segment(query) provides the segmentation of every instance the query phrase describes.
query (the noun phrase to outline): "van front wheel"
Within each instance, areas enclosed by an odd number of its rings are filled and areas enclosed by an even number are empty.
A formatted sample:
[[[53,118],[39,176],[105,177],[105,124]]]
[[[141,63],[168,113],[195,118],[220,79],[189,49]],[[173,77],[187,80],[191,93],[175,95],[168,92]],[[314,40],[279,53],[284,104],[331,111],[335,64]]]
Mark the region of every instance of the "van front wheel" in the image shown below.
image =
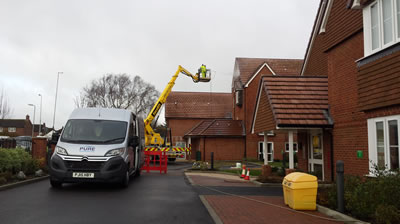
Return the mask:
[[[50,185],[54,188],[61,188],[62,186],[62,182],[57,181],[53,180],[50,180]]]
[[[121,182],[121,184],[120,184],[122,188],[124,188],[128,187],[129,183],[129,178],[130,174],[129,176],[129,171],[127,170],[124,177]]]

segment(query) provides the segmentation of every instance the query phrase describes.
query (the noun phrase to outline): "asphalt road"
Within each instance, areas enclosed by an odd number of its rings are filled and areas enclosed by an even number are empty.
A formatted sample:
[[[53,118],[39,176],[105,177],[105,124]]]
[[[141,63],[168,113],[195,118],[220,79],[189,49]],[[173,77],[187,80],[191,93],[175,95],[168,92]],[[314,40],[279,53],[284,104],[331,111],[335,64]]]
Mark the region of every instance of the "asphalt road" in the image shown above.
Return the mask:
[[[213,223],[212,219],[200,200],[198,193],[188,182],[183,173],[184,168],[190,167],[189,164],[176,163],[169,165],[168,174],[151,173],[149,174],[143,173],[141,177],[132,180],[128,188],[122,189],[111,185],[99,184],[64,184],[63,189],[55,189],[51,188],[48,180],[14,188],[0,192],[0,223],[26,223],[33,224],[38,223],[42,224],[49,223],[53,224],[72,223],[121,223]]]

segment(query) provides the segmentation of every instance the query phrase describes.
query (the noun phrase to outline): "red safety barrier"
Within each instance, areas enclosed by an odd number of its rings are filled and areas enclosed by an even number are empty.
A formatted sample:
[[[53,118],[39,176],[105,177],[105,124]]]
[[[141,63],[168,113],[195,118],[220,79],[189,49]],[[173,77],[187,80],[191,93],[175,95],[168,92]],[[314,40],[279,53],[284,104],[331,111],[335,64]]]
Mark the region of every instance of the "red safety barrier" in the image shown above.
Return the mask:
[[[145,151],[145,162],[141,170],[146,170],[148,173],[151,169],[152,170],[160,171],[161,174],[163,170],[165,174],[166,172],[167,174],[167,169],[168,157],[165,151]]]

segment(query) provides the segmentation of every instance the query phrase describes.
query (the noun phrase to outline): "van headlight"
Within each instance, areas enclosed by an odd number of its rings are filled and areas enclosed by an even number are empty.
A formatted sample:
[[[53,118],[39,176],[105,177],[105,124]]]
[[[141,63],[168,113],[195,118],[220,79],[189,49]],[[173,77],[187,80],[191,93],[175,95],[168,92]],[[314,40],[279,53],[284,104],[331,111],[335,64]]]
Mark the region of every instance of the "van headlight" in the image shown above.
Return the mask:
[[[123,155],[125,151],[125,148],[116,148],[118,149],[113,149],[108,151],[105,155],[106,156],[114,156]]]
[[[55,150],[57,154],[64,155],[68,155],[67,151],[65,151],[67,150],[61,147],[57,146],[56,146]]]

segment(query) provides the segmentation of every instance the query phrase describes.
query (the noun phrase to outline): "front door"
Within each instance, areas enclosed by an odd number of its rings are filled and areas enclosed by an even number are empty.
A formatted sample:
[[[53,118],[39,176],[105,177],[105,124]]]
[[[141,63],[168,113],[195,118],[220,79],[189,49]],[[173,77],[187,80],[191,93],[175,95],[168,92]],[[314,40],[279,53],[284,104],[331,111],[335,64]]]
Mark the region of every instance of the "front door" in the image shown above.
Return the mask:
[[[311,132],[310,136],[309,153],[308,152],[309,158],[309,171],[313,172],[320,180],[324,180],[324,176],[323,155],[323,143],[322,138],[323,136],[321,132]]]

